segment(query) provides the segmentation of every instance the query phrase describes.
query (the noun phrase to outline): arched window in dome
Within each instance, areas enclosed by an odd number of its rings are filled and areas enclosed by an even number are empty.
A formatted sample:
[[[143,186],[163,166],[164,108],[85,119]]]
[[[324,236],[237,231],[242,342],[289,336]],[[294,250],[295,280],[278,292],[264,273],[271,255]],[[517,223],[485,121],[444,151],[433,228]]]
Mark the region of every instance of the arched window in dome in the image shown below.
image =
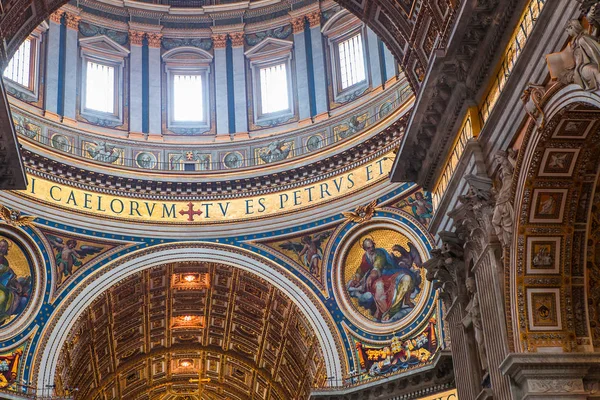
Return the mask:
[[[117,125],[123,123],[123,81],[125,61],[129,51],[106,36],[103,35],[80,39],[81,57],[81,82],[80,115],[93,123],[100,123],[104,125]]]
[[[275,121],[281,121],[293,117],[295,113],[293,93],[292,68],[291,64],[293,43],[289,41],[275,38],[268,38],[249,50],[245,54],[249,62],[251,72],[253,100],[254,122],[258,125]]]
[[[357,93],[363,93],[369,86],[369,79],[367,61],[365,54],[367,54],[365,41],[367,29],[361,21],[344,9],[331,17],[323,27],[322,32],[327,41],[328,49],[328,56],[331,72],[332,89],[335,102],[341,103],[351,100],[356,97]]]
[[[167,128],[176,133],[195,134],[204,132],[210,129],[210,106],[211,102],[210,79],[211,67],[213,58],[211,54],[201,49],[193,47],[179,47],[162,54],[167,78],[165,84],[167,103]]]

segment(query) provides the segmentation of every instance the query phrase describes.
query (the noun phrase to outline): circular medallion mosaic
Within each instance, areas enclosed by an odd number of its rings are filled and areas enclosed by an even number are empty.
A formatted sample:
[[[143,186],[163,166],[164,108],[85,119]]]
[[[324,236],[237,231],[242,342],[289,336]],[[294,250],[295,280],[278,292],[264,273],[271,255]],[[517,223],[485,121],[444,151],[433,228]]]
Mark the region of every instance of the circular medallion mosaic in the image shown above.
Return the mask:
[[[338,293],[349,315],[360,325],[366,329],[395,330],[410,323],[422,310],[429,296],[429,285],[425,277],[425,271],[422,267],[425,251],[423,244],[412,239],[400,229],[389,223],[376,223],[364,228],[359,228],[349,235],[340,248],[339,268],[335,279]]]
[[[57,134],[53,136],[52,135],[51,143],[54,148],[60,151],[66,152],[70,152],[71,150],[71,143],[69,139],[65,136],[63,135]]]

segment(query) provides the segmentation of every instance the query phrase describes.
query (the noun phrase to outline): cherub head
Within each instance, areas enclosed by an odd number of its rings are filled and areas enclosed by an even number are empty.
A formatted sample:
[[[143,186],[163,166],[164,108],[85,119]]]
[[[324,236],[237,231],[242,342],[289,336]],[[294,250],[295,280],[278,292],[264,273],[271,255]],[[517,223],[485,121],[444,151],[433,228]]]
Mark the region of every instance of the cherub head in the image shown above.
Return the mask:
[[[306,235],[302,237],[301,242],[305,244],[310,244],[312,243],[312,239],[311,236],[307,235]]]
[[[422,192],[418,192],[415,194],[415,198],[418,200],[420,200],[424,199],[423,193]]]
[[[70,249],[74,249],[77,245],[77,241],[73,239],[69,239],[66,243],[68,248]]]

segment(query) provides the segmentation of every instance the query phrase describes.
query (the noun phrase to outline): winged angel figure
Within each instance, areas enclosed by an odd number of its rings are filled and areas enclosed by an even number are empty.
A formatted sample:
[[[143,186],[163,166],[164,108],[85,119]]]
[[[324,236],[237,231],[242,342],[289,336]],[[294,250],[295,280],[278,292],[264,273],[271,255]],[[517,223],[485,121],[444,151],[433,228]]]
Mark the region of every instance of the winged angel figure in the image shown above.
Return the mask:
[[[115,146],[107,143],[103,141],[98,141],[95,146],[87,148],[87,152],[93,160],[112,164],[119,159],[120,155]]]
[[[286,250],[294,251],[296,254],[299,260],[303,261],[311,274],[319,274],[320,270],[320,263],[323,256],[323,252],[321,248],[322,242],[330,236],[331,232],[323,232],[313,236],[309,235],[304,236],[300,241],[289,241],[286,243],[280,244],[279,247]]]
[[[73,267],[79,267],[82,265],[82,261],[86,256],[99,253],[102,249],[101,247],[86,245],[80,245],[78,248],[78,242],[74,239],[70,239],[65,242],[62,238],[52,235],[48,235],[48,238],[52,246],[56,251],[55,258],[57,267],[58,267],[59,280],[62,280],[62,276],[67,277],[73,273]]]

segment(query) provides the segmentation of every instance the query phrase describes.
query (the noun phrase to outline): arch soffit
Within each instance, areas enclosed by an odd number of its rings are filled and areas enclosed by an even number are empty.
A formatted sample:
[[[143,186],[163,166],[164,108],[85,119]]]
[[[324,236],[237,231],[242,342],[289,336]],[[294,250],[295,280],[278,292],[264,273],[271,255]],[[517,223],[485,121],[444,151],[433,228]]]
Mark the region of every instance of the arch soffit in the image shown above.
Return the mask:
[[[530,238],[538,233],[532,233],[530,217],[533,211],[536,190],[545,187],[538,184],[537,179],[553,179],[549,176],[540,176],[540,172],[544,167],[543,158],[547,143],[552,140],[553,133],[558,127],[562,114],[577,104],[583,104],[597,109],[594,118],[600,117],[600,94],[582,90],[579,86],[572,84],[567,86],[556,84],[546,91],[539,104],[544,116],[545,124],[542,128],[528,116],[513,176],[514,210],[514,231],[510,257],[510,273],[505,295],[505,305],[508,310],[508,325],[509,337],[516,351],[536,351],[537,346],[562,347],[566,351],[573,351],[576,346],[572,317],[566,314],[564,301],[565,293],[559,292],[556,304],[560,308],[557,313],[562,314],[562,320],[554,331],[563,331],[554,342],[538,340],[538,333],[542,334],[550,333],[552,329],[536,329],[526,286],[530,279],[526,279],[529,260],[527,252]],[[538,230],[541,238],[547,236],[554,231],[557,236],[566,235],[572,243],[574,219],[569,217],[570,211],[568,207],[573,198],[569,192],[562,204],[564,212],[559,225],[554,225],[540,221]],[[564,181],[580,180],[582,174],[575,165],[581,160],[576,158],[572,162],[574,167],[569,175],[560,178]],[[558,273],[553,281],[564,290],[564,277],[567,271],[562,271],[562,275]],[[591,130],[587,137],[593,136],[593,128],[598,129],[598,124],[591,126]],[[544,293],[542,288],[538,288],[537,293]],[[571,249],[567,249],[567,253],[572,257]],[[587,140],[578,140],[582,145]],[[597,182],[597,173],[592,184]],[[598,171],[598,162],[596,162],[596,174]],[[585,214],[589,215],[589,206]],[[561,341],[570,342],[562,345]],[[565,232],[558,234],[559,229]],[[569,301],[572,293],[568,293]],[[560,249],[559,254],[566,250]]]
[[[301,286],[291,275],[276,264],[255,254],[227,245],[203,242],[183,242],[175,244],[165,244],[143,249],[115,260],[93,274],[63,301],[42,333],[39,348],[35,357],[34,375],[39,385],[53,381],[60,351],[70,330],[87,307],[106,290],[133,274],[162,264],[179,261],[215,262],[224,264],[253,273],[266,280],[287,295],[299,308],[310,323],[318,338],[322,349],[328,376],[342,376],[344,368],[342,364],[343,354],[341,340],[328,313],[311,291]]]

